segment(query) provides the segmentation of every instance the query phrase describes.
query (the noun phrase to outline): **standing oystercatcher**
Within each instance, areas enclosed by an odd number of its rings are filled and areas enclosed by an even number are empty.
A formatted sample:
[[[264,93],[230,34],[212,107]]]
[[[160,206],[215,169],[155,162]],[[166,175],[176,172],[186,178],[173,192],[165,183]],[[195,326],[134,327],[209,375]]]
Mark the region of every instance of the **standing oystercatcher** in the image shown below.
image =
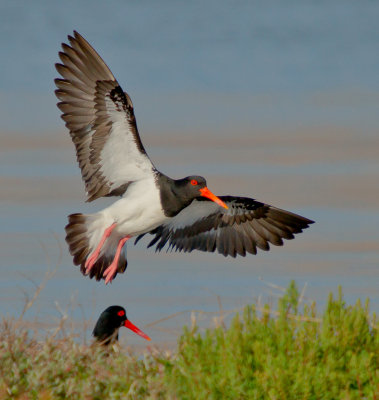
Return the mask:
[[[118,341],[118,332],[120,327],[124,326],[128,328],[139,335],[147,340],[151,340],[148,336],[132,323],[128,320],[125,309],[120,306],[115,305],[109,307],[104,311],[101,314],[95,326],[93,331],[93,335],[98,343],[105,345],[108,345],[117,341]]]
[[[56,69],[64,79],[56,79],[56,95],[60,101],[58,105],[76,148],[77,158],[85,185],[89,202],[104,196],[117,196],[121,197],[110,206],[94,214],[71,214],[66,229],[66,240],[75,265],[79,265],[83,274],[110,282],[117,274],[125,271],[127,263],[123,247],[126,241],[137,235],[137,240],[147,232],[156,235],[149,245],[157,244],[156,250],[161,250],[167,242],[171,249],[188,252],[195,249],[210,252],[217,251],[225,256],[256,254],[258,248],[268,251],[269,243],[283,245],[282,239],[293,239],[295,234],[308,227],[314,221],[248,198],[228,196],[215,196],[207,187],[205,178],[198,176],[190,176],[179,180],[172,179],[158,171],[149,159],[139,136],[132,102],[128,94],[123,91],[107,66],[98,54],[80,34],[74,31],[74,36],[68,36],[70,45],[62,43],[63,52],[58,53],[63,64],[56,64]]]

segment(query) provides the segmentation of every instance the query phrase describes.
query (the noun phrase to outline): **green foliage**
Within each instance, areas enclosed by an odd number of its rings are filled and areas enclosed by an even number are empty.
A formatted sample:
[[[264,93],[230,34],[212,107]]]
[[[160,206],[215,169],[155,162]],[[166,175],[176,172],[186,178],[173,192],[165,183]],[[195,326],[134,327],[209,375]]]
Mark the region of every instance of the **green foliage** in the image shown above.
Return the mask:
[[[349,399],[361,398],[374,399],[379,390],[378,369],[378,361],[379,351],[377,330],[372,328],[376,322],[374,316],[370,321],[367,302],[364,309],[358,300],[355,306],[345,306],[340,288],[336,301],[331,294],[321,322],[316,318],[314,307],[305,307],[303,315],[298,315],[298,302],[299,294],[293,281],[283,297],[279,300],[278,315],[271,318],[272,311],[267,305],[262,311],[263,315],[259,318],[254,306],[246,306],[242,317],[236,314],[228,330],[218,327],[201,335],[194,330],[185,329],[180,341],[177,359],[171,370],[170,381],[172,385],[176,385],[178,398],[195,399]]]
[[[378,399],[379,385],[378,367],[379,347],[376,316],[369,316],[369,302],[362,306],[359,301],[353,306],[346,305],[340,288],[336,300],[331,294],[322,317],[317,316],[315,305],[305,306],[300,312],[299,293],[293,281],[279,302],[277,312],[267,305],[261,309],[257,305],[246,306],[241,315],[236,314],[228,327],[218,326],[200,334],[199,327],[185,328],[174,355],[151,353],[139,358],[116,349],[106,352],[97,346],[78,345],[71,339],[36,341],[25,331],[19,330],[11,324],[4,322],[0,334],[0,398],[45,399],[278,399]]]

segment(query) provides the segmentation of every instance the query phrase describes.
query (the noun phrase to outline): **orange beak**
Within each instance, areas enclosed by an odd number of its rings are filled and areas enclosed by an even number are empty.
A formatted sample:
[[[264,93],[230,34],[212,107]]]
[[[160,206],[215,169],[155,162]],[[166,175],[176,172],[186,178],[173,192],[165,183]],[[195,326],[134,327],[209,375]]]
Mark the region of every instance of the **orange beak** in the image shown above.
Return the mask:
[[[205,197],[213,201],[222,207],[226,209],[228,209],[228,206],[220,199],[216,196],[206,187],[200,189],[201,196]]]
[[[128,320],[125,320],[124,325],[127,328],[131,330],[137,334],[145,339],[150,341],[152,339],[149,337],[137,327]]]

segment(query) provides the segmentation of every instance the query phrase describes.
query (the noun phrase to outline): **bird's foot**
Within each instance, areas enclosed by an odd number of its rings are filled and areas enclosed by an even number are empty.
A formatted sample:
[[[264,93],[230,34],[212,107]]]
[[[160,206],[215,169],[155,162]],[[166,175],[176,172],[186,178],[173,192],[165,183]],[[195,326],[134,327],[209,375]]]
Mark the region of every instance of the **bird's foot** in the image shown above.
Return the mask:
[[[110,235],[117,223],[113,223],[112,225],[105,230],[103,235],[97,247],[93,253],[88,257],[85,263],[85,274],[88,275],[98,258],[101,250],[106,240]]]
[[[85,275],[88,275],[90,272],[98,257],[100,252],[100,250],[93,252],[89,258],[88,257],[85,263]]]
[[[107,284],[112,281],[116,274],[117,273],[118,263],[122,248],[127,240],[132,236],[126,236],[119,241],[114,259],[107,269],[105,270],[103,274],[103,278],[105,278],[105,284]]]
[[[108,268],[104,271],[103,276],[105,279],[105,284],[111,283],[117,271],[118,261],[116,264],[114,260]]]

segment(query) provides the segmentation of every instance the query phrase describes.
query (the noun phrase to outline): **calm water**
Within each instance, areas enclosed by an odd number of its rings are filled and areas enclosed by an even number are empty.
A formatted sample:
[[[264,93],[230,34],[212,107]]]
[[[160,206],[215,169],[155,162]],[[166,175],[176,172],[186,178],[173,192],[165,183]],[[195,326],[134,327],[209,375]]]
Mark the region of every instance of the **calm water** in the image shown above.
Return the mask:
[[[2,54],[0,69],[3,78],[0,83],[0,112],[2,127],[11,130],[26,129],[36,131],[60,127],[53,92],[56,74],[53,64],[58,61],[57,52],[60,44],[73,29],[77,29],[91,42],[105,59],[120,82],[132,95],[142,127],[146,129],[216,129],[233,127],[237,123],[238,127],[277,126],[329,123],[377,128],[377,117],[379,78],[377,73],[379,32],[377,25],[379,17],[379,3],[370,0],[307,1],[296,0],[284,2],[276,0],[270,2],[246,1],[204,1],[197,0],[181,3],[165,0],[159,2],[149,1],[93,1],[90,8],[87,2],[68,0],[64,2],[35,0],[32,6],[29,1],[16,0],[12,1],[0,0],[0,47]],[[15,119],[15,113],[24,115]]]
[[[170,1],[124,1],[92,2],[90,8],[83,2],[67,1],[63,3],[39,0],[32,3],[24,1],[0,2],[0,47],[1,51],[0,112],[0,255],[0,313],[18,317],[26,296],[33,294],[34,282],[40,283],[47,268],[54,268],[62,247],[62,256],[55,276],[49,281],[27,316],[54,323],[60,316],[59,308],[80,320],[83,316],[94,319],[107,305],[126,304],[130,319],[141,327],[175,313],[183,314],[149,328],[146,332],[158,343],[175,341],[179,326],[190,321],[188,310],[217,311],[219,295],[225,310],[236,309],[260,297],[275,304],[279,290],[270,288],[266,281],[284,287],[293,278],[302,286],[307,283],[306,295],[322,305],[328,292],[342,284],[349,304],[370,295],[373,310],[379,311],[379,137],[378,132],[379,80],[378,75],[379,3],[367,1],[302,2],[266,2],[192,1],[181,5]],[[85,278],[73,267],[64,242],[63,228],[69,212],[89,212],[101,208],[106,202],[86,204],[73,149],[55,106],[53,78],[57,76],[53,66],[60,44],[74,28],[82,33],[103,56],[122,85],[132,96],[142,137],[150,155],[163,172],[176,177],[197,173],[205,175],[212,190],[217,193],[247,195],[304,215],[317,221],[309,230],[281,248],[242,259],[228,259],[212,254],[157,254],[141,245],[128,247],[129,270],[108,287]],[[141,339],[123,333],[130,343],[139,345]]]

